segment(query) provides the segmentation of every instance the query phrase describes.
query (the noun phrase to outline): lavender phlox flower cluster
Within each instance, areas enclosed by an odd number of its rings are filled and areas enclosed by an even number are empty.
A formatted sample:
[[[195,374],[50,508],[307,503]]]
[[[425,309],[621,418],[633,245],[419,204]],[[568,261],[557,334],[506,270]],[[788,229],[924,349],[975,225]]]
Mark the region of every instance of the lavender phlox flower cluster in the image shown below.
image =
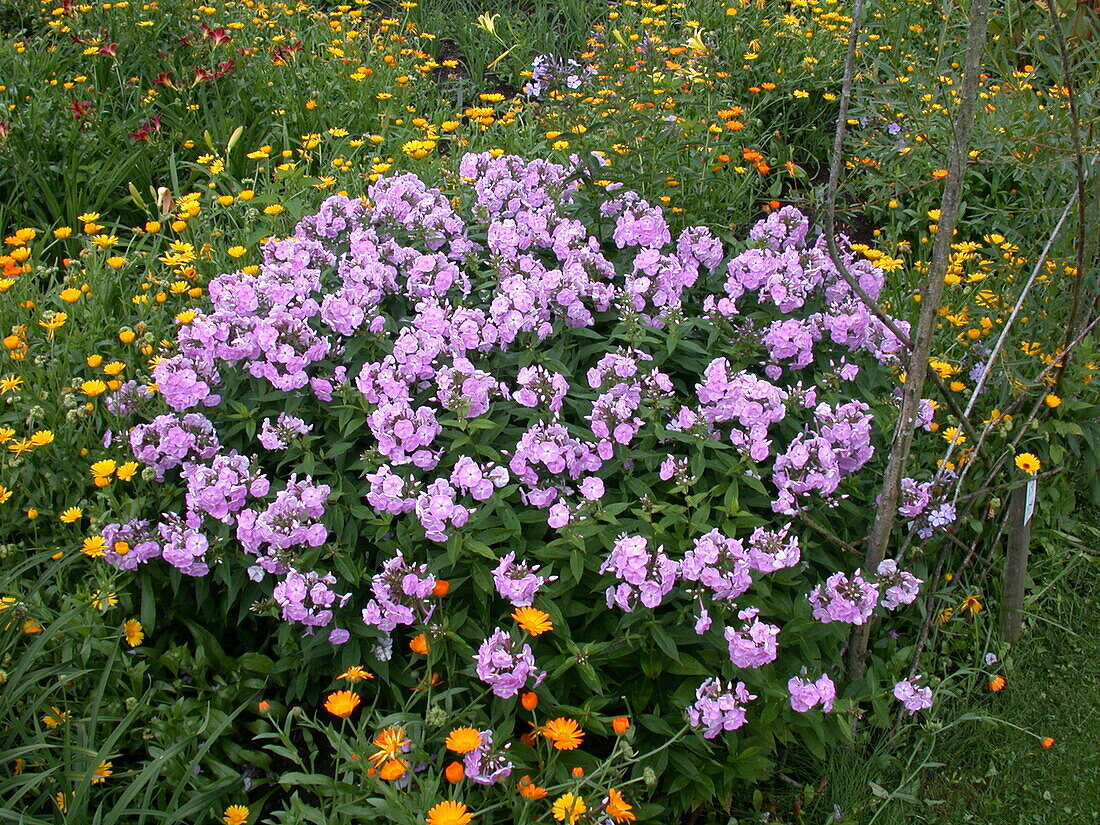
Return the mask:
[[[365,497],[368,503],[377,510],[397,515],[411,512],[415,509],[421,486],[420,484],[395,473],[390,465],[382,464],[376,471],[367,473],[365,477],[369,485],[369,490]]]
[[[119,417],[127,417],[139,415],[154,404],[155,392],[146,385],[132,379],[123,383],[118,390],[106,396],[105,404],[109,412]]]
[[[676,484],[686,485],[692,482],[695,478],[690,474],[688,459],[685,457],[678,458],[669,456],[660,463],[658,474],[660,479],[664,481],[674,480]]]
[[[502,155],[495,158],[487,152],[466,154],[460,161],[458,173],[472,184],[476,197],[475,215],[489,223],[497,219],[514,218],[521,213],[543,212],[558,218],[562,205],[570,200],[569,185],[569,171],[561,165],[540,159],[529,161],[513,155]]]
[[[197,577],[206,576],[209,572],[209,567],[204,561],[209,545],[208,539],[193,526],[189,525],[176,514],[164,514],[157,530],[162,543],[161,558],[186,575]]]
[[[516,553],[510,552],[502,558],[492,572],[494,585],[499,595],[510,602],[515,607],[524,607],[531,606],[538,591],[544,584],[558,580],[556,576],[538,576],[540,565],[529,565],[526,561],[516,563]]]
[[[748,559],[750,567],[763,573],[769,573],[798,564],[801,557],[798,537],[789,534],[793,525],[789,523],[777,531],[761,527],[756,528],[748,539]]]
[[[282,574],[290,568],[283,560],[286,551],[299,546],[318,547],[328,539],[328,531],[321,519],[325,512],[325,503],[332,489],[327,485],[314,483],[309,475],[299,481],[297,474],[292,474],[283,489],[263,511],[250,508],[240,512],[237,517],[236,537],[246,552],[259,556],[259,564],[267,573]]]
[[[894,610],[903,605],[908,605],[915,601],[924,580],[917,579],[911,572],[900,570],[895,559],[884,559],[878,566],[876,572],[878,578],[877,583],[881,596],[880,601],[881,606],[888,610]]]
[[[445,542],[449,536],[446,531],[449,527],[461,528],[467,521],[474,510],[457,503],[458,490],[443,478],[437,478],[424,487],[416,499],[415,513],[425,531],[426,537],[432,541]]]
[[[508,756],[509,743],[502,749],[494,749],[492,730],[480,731],[480,744],[463,756],[463,764],[465,771],[465,778],[479,785],[493,785],[510,775],[514,767]]]
[[[932,421],[934,417],[936,409],[936,404],[932,400],[926,399],[921,399],[918,405],[916,417],[914,423],[914,427],[919,427],[930,432]]]
[[[535,57],[530,67],[530,78],[523,88],[524,94],[531,98],[540,98],[545,92],[561,88],[572,90],[579,89],[588,76],[595,74],[595,66],[583,65],[572,59],[563,59],[551,54],[542,54]]]
[[[613,457],[615,445],[628,445],[644,424],[643,420],[636,414],[642,403],[641,387],[634,384],[617,384],[609,390],[600,394],[593,404],[592,412],[586,418],[590,423],[591,430],[597,439],[597,452],[601,459],[608,460]]]
[[[214,427],[210,420],[200,413],[189,413],[184,415],[166,414],[158,416],[148,424],[139,424],[130,431],[129,442],[134,457],[140,462],[155,469],[157,481],[163,481],[166,471],[180,466],[186,461],[204,461],[213,457],[220,449],[220,442]]]
[[[698,280],[698,267],[693,261],[686,265],[677,255],[664,254],[657,248],[646,247],[634,256],[631,270],[625,274],[623,285],[619,293],[620,302],[623,307],[633,311],[643,323],[659,328],[681,307],[681,297],[685,289],[691,287]]]
[[[918,529],[918,536],[923,539],[927,539],[937,532],[943,532],[957,519],[957,513],[955,505],[949,502],[941,502],[927,514],[925,525]]]
[[[786,417],[786,393],[778,387],[744,371],[734,372],[727,358],[717,358],[710,362],[704,371],[703,380],[695,388],[700,404],[699,412],[707,423],[713,425],[734,422],[729,436],[732,443],[756,461],[762,461],[767,457],[771,444],[768,438],[769,427]]]
[[[435,606],[429,600],[436,583],[436,578],[427,572],[427,565],[410,563],[399,550],[396,555],[384,563],[381,571],[372,578],[371,585],[373,597],[362,611],[362,620],[366,625],[376,627],[388,635],[399,626],[411,625],[417,622],[426,622],[431,618]]]
[[[900,484],[898,504],[898,514],[906,518],[913,519],[918,518],[925,513],[932,499],[932,482],[920,482],[911,478],[903,478]]]
[[[517,378],[518,389],[512,393],[512,399],[524,407],[547,410],[556,415],[561,411],[562,403],[569,389],[568,381],[562,374],[551,371],[541,366],[536,365],[521,368]]]
[[[413,173],[404,173],[381,178],[368,188],[367,196],[372,205],[370,209],[371,223],[379,230],[409,235],[433,252],[445,248],[448,258],[460,260],[477,250],[477,245],[469,240],[463,220],[454,210],[448,198],[439,190],[430,188]]]
[[[772,363],[765,366],[765,373],[771,380],[777,380],[782,374],[785,366],[790,371],[802,369],[812,362],[814,355],[813,348],[815,341],[819,339],[819,333],[807,322],[795,319],[773,321],[768,327],[761,339]]]
[[[274,423],[268,416],[263,420],[258,438],[261,445],[268,450],[286,450],[292,441],[311,432],[313,428],[303,420],[295,416],[282,412],[277,417]]]
[[[474,418],[485,414],[489,409],[491,399],[502,393],[502,384],[486,371],[478,369],[466,358],[456,356],[453,366],[442,367],[436,372],[435,381],[437,389],[436,400],[443,408],[458,414],[460,418]]]
[[[280,606],[283,619],[308,626],[311,633],[314,628],[327,626],[333,621],[333,606],[343,607],[351,597],[351,593],[338,594],[331,588],[338,582],[332,573],[321,575],[314,571],[303,573],[291,568],[279,583],[275,586],[273,596],[276,603]]]
[[[680,565],[680,578],[685,581],[697,582],[708,589],[712,598],[724,601],[733,600],[745,593],[752,584],[749,558],[741,542],[724,535],[717,528],[694,540],[693,549],[687,551]]]
[[[116,523],[105,524],[100,532],[104,542],[104,560],[110,565],[122,570],[133,571],[140,565],[152,559],[160,557],[162,551],[159,533],[149,520],[135,519],[122,524]]]
[[[820,704],[823,712],[832,712],[837,693],[835,685],[827,674],[823,674],[816,681],[804,676],[795,676],[790,679],[787,684],[792,709],[800,713],[805,713]]]
[[[506,486],[509,480],[509,475],[506,468],[492,463],[481,465],[468,456],[460,456],[453,467],[450,477],[450,483],[470,496],[476,501],[483,501],[489,499],[496,490]]]
[[[915,684],[922,677],[918,676],[911,679],[903,680],[896,683],[893,689],[893,694],[905,707],[911,715],[931,707],[933,703],[933,693],[931,688]]]
[[[395,465],[411,464],[425,470],[431,470],[439,463],[439,453],[429,448],[443,429],[436,417],[435,410],[426,405],[414,407],[404,402],[389,402],[382,404],[366,418],[368,427],[377,440],[379,452]]]
[[[838,467],[842,474],[849,475],[861,469],[874,454],[874,449],[871,444],[871,434],[873,418],[866,403],[856,400],[834,406],[822,403],[813,411],[819,434],[832,445]]]
[[[606,589],[606,599],[609,608],[615,606],[626,612],[632,612],[639,602],[649,609],[656,608],[675,585],[679,571],[679,564],[668,557],[663,551],[663,547],[650,548],[646,537],[623,534],[616,539],[612,552],[602,564],[599,573],[610,574],[621,582]]]
[[[792,440],[785,451],[777,456],[773,468],[773,481],[778,489],[778,494],[772,505],[773,511],[790,515],[798,511],[798,499],[812,495],[827,500],[837,489],[842,479],[842,474],[832,442],[819,435],[809,435],[802,433]]]
[[[749,238],[755,247],[767,248],[777,251],[787,248],[802,248],[806,242],[810,227],[809,218],[795,207],[787,205],[773,212],[753,226],[749,232]]]
[[[629,246],[660,248],[671,242],[671,234],[661,208],[650,204],[635,192],[626,191],[618,196],[605,201],[600,206],[601,215],[615,218],[616,222],[613,234],[613,240],[619,249]]]
[[[642,362],[652,362],[652,356],[637,348],[619,348],[603,355],[596,364],[587,371],[587,382],[592,389],[600,389],[606,384],[612,385],[637,383],[633,379],[640,378],[643,371]]]
[[[575,481],[583,475],[598,472],[603,462],[595,447],[571,436],[566,428],[559,423],[538,421],[524,432],[511,455],[508,470],[526,486],[526,500],[535,507],[549,507],[559,495],[558,488],[544,486],[540,470],[555,476],[566,476]]]
[[[683,229],[677,240],[677,255],[684,264],[694,267],[702,267],[712,274],[717,270],[725,255],[725,251],[720,240],[714,236],[710,229],[704,226],[693,226]]]
[[[190,515],[207,515],[226,524],[234,524],[234,515],[244,508],[249,497],[262,498],[268,494],[270,487],[268,479],[260,472],[252,468],[250,459],[235,452],[217,455],[207,464],[185,464],[181,474],[186,484],[186,505],[189,512],[188,522],[194,522]],[[191,526],[198,527],[196,522]]]
[[[489,685],[495,696],[505,699],[512,698],[526,687],[536,688],[547,674],[536,668],[532,649],[528,644],[518,645],[507,632],[497,628],[482,643],[474,657],[477,677]]]
[[[220,374],[211,366],[206,368],[202,365],[182,354],[160,360],[153,370],[153,378],[167,405],[174,410],[181,411],[200,405],[209,407],[217,405],[222,398],[212,389],[220,383]]]
[[[715,738],[723,732],[736,730],[746,723],[746,705],[758,697],[750,693],[744,682],[728,682],[723,685],[722,681],[715,676],[704,681],[697,690],[695,702],[686,709],[689,722],[693,727],[702,728],[702,735],[708,739]]]
[[[728,645],[730,660],[737,668],[757,668],[776,660],[778,653],[776,640],[780,631],[779,627],[761,621],[758,617],[759,610],[755,608],[748,608],[738,612],[738,618],[745,622],[739,630],[727,627],[723,633]]]
[[[836,621],[862,626],[870,617],[879,599],[879,591],[876,584],[862,578],[861,572],[858,568],[850,578],[842,572],[838,572],[829,577],[824,585],[819,584],[812,590],[808,597],[813,609],[813,617],[824,624]]]

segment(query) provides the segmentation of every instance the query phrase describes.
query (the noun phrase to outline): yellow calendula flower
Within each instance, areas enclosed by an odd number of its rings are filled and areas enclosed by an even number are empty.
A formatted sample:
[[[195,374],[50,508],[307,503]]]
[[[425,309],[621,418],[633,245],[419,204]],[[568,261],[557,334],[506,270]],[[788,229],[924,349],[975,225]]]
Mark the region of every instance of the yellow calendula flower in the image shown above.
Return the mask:
[[[0,504],[6,503],[12,496],[13,492],[9,489],[4,486],[5,485],[0,484]]]
[[[107,389],[107,385],[101,380],[97,379],[83,381],[81,385],[81,390],[86,396],[94,397],[104,393]]]
[[[140,645],[143,641],[145,637],[144,631],[141,622],[136,619],[130,619],[125,622],[122,629],[127,643],[130,647],[135,647]]]
[[[93,463],[90,467],[90,471],[98,486],[104,486],[97,483],[101,480],[108,480],[115,471],[117,467],[116,461],[109,459],[105,459]]]
[[[226,825],[246,825],[250,812],[249,808],[243,805],[230,805],[225,811],[222,818],[222,822]]]
[[[119,465],[116,471],[116,477],[123,481],[130,481],[133,477],[139,465],[134,461],[130,461],[120,465]]]
[[[554,819],[558,821],[574,825],[587,810],[583,797],[566,792],[553,803],[551,812]]]
[[[82,508],[73,506],[75,507],[70,507],[63,511],[59,517],[59,520],[63,523],[73,523],[79,520],[83,515]]]
[[[62,300],[68,303],[74,303],[80,299],[83,293],[77,288],[70,287],[62,290],[59,296]]]
[[[51,430],[40,430],[31,435],[29,441],[36,447],[44,446],[53,442],[55,437]]]
[[[104,760],[95,768],[91,782],[93,784],[101,784],[105,782],[107,778],[113,774],[112,768],[114,763]]]
[[[90,604],[97,610],[104,611],[118,604],[118,600],[115,593],[97,590],[92,593]]]
[[[1034,475],[1041,467],[1041,462],[1034,454],[1028,453],[1020,453],[1015,458],[1015,465],[1022,471],[1030,475]]]

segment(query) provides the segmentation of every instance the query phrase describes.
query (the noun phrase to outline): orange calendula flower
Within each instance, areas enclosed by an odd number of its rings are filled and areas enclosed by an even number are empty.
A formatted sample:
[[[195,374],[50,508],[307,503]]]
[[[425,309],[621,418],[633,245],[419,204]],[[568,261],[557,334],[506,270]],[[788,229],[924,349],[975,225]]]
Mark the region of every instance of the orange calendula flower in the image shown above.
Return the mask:
[[[473,812],[469,812],[465,804],[457,801],[443,801],[432,807],[428,812],[426,818],[427,825],[468,825],[474,818]]]
[[[336,677],[338,679],[345,679],[355,681],[370,679],[375,679],[374,675],[365,670],[361,665],[354,665],[349,668],[343,673]]]
[[[452,761],[447,766],[444,772],[444,775],[447,781],[453,784],[462,780],[465,776],[464,763],[457,761]]]
[[[127,644],[131,647],[139,646],[145,638],[145,636],[142,624],[136,619],[130,619],[125,622],[123,626],[123,630]]]
[[[373,744],[380,749],[368,758],[377,769],[389,761],[396,760],[398,754],[411,742],[406,736],[403,728],[398,726],[391,726],[381,731],[375,738]]]
[[[622,734],[627,732],[631,725],[629,718],[624,716],[615,717],[612,722],[612,729],[617,734]]]
[[[361,702],[361,697],[353,691],[346,690],[334,692],[328,695],[324,704],[325,710],[337,717],[346,717],[350,715]]]
[[[567,718],[557,718],[546,723],[541,731],[543,736],[551,741],[555,749],[562,750],[572,750],[580,746],[584,735],[583,731],[575,720]]]
[[[409,643],[409,648],[415,653],[423,655],[427,654],[429,650],[429,646],[426,635],[422,633],[413,638]]]
[[[456,753],[463,754],[470,752],[480,746],[481,742],[481,735],[479,731],[473,728],[465,727],[452,730],[447,737],[445,744],[446,748]]]
[[[1040,743],[1043,748],[1048,748],[1052,747],[1055,743],[1055,739],[1051,737],[1044,737]]]
[[[998,692],[1002,690],[1008,682],[1005,677],[1001,675],[998,675],[989,681],[988,685],[990,692]]]
[[[636,819],[631,805],[627,803],[621,792],[613,788],[608,790],[608,797],[606,805],[606,811],[616,823],[628,822]]]
[[[403,759],[393,759],[383,765],[377,774],[381,779],[387,781],[393,781],[401,777],[408,770],[408,762]]]
[[[553,629],[553,625],[548,614],[533,607],[519,607],[513,612],[512,617],[517,623],[521,629],[533,636],[538,636]]]
[[[533,782],[530,776],[526,775],[517,783],[517,788],[520,795],[529,800],[539,800],[545,798],[548,794],[547,790]]]

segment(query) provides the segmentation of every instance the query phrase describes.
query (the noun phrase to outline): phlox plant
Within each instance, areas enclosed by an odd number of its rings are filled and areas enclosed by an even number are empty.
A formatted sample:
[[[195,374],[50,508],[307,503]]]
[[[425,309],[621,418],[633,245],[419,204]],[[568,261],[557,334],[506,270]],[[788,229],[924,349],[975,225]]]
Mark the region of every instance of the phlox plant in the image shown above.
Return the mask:
[[[403,759],[402,769],[358,774],[365,796],[388,799],[380,810],[424,814],[441,788],[448,726],[475,728],[484,737],[457,793],[484,822],[503,822],[520,778],[583,796],[595,818],[613,780],[678,812],[769,774],[781,744],[822,755],[826,742],[846,736],[854,700],[891,701],[899,641],[886,637],[875,648],[868,677],[855,684],[842,680],[840,653],[852,626],[883,618],[915,600],[923,572],[895,559],[864,571],[847,543],[865,530],[882,433],[892,430],[897,342],[841,279],[805,215],[786,207],[758,223],[738,252],[698,225],[673,235],[661,209],[628,190],[593,185],[590,167],[484,153],[466,155],[443,191],[408,173],[379,178],[362,198],[331,196],[288,237],[270,240],[254,273],[226,272],[208,284],[209,308],[181,321],[175,352],[155,364],[152,386],[128,381],[105,402],[114,417],[103,455],[139,461],[145,469],[134,497],[118,487],[94,544],[106,564],[170,585],[180,606],[191,599],[209,626],[246,608],[278,618],[282,655],[301,664],[287,691],[315,709],[336,668],[361,664],[375,677],[349,686],[365,702],[356,735],[381,737],[356,754],[390,753],[373,767]],[[902,518],[926,537],[947,522],[929,482],[912,479]],[[885,275],[840,242],[847,268],[872,297],[881,292]],[[584,733],[578,747],[550,749],[547,720],[572,719]],[[593,789],[573,769],[592,774],[610,754],[620,769]],[[629,754],[611,733],[610,718],[633,718]],[[359,703],[348,699],[331,712],[347,717]],[[401,727],[401,748],[379,731]],[[546,815],[552,796],[523,817]],[[918,425],[929,425],[934,409],[926,403]]]

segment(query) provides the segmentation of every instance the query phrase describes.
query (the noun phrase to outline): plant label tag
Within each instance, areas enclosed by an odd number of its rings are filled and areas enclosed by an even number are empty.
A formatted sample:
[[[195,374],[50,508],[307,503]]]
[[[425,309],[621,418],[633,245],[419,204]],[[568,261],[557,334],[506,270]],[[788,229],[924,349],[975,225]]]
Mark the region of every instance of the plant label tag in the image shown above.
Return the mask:
[[[1024,526],[1029,524],[1034,513],[1037,487],[1037,479],[1033,478],[1027,482],[1026,488],[1023,521]]]

